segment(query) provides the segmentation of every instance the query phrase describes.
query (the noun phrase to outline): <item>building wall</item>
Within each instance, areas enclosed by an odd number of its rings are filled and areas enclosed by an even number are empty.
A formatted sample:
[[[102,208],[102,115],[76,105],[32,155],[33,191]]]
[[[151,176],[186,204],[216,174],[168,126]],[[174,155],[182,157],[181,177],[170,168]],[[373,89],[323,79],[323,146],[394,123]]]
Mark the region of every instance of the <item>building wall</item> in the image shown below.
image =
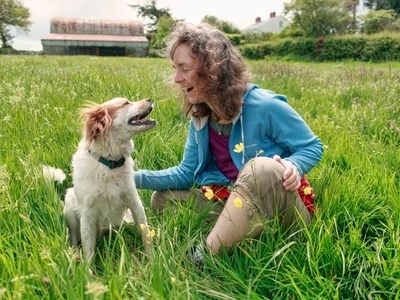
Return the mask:
[[[149,42],[144,33],[143,27],[141,22],[136,20],[119,20],[89,19],[67,18],[52,18],[50,24],[50,34],[42,38],[43,54],[54,55],[120,55],[143,57],[147,56],[149,48]]]
[[[115,56],[127,56],[142,57],[146,57],[148,52],[148,48],[131,46],[131,47],[100,46],[74,45],[49,45],[43,44],[43,53],[47,55],[92,55]]]
[[[47,55],[67,55],[68,49],[67,47],[63,46],[57,46],[47,45],[43,44],[43,53]]]

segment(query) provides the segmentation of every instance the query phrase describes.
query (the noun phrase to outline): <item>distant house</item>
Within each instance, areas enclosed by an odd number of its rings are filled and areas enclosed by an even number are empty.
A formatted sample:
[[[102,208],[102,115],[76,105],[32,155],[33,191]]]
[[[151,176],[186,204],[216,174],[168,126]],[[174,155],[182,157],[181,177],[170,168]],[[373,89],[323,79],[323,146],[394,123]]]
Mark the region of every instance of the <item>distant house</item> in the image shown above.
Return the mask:
[[[132,56],[143,57],[147,55],[149,47],[149,42],[144,33],[142,22],[137,20],[117,20],[97,19],[75,18],[60,18],[56,17],[51,19],[50,26],[50,34],[41,39],[44,54],[55,55],[85,55],[116,56]]]
[[[260,17],[255,18],[255,23],[243,29],[242,32],[247,33],[278,33],[286,27],[286,26],[290,24],[290,23],[285,17],[281,16],[276,16],[276,12],[271,12],[270,14],[270,18],[264,21],[262,21]]]

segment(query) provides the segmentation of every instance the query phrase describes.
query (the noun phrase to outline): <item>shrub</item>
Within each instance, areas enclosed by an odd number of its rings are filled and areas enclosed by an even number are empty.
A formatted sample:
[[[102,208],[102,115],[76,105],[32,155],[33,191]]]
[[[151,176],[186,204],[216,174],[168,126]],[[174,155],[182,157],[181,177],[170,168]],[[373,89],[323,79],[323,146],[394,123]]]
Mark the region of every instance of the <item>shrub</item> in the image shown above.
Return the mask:
[[[345,60],[366,61],[395,61],[400,60],[400,35],[396,33],[382,33],[373,35],[350,35],[326,37],[321,37],[317,39],[309,38],[293,38],[277,39],[261,43],[244,44],[238,47],[244,57],[248,59],[263,59],[267,56],[282,57],[294,57],[305,60],[326,61],[341,61]]]

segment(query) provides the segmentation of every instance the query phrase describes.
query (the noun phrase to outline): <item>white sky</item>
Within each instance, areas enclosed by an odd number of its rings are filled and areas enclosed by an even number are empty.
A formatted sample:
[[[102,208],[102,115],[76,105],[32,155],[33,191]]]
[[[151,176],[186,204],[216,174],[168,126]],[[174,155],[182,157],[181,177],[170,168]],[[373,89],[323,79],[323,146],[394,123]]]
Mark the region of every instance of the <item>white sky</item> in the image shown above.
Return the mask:
[[[30,27],[30,33],[26,34],[17,32],[12,45],[15,49],[22,50],[42,50],[41,38],[50,33],[50,19],[53,17],[72,17],[114,19],[138,19],[135,10],[127,5],[145,4],[147,0],[22,0],[23,5],[30,9],[32,25]],[[275,11],[278,16],[283,12],[283,3],[289,0],[199,0],[195,1],[191,0],[157,0],[156,8],[169,8],[173,18],[178,19],[184,19],[189,22],[196,24],[206,15],[211,15],[216,17],[221,20],[234,23],[240,30],[254,23],[256,17],[261,17],[261,21],[269,18],[270,12]]]

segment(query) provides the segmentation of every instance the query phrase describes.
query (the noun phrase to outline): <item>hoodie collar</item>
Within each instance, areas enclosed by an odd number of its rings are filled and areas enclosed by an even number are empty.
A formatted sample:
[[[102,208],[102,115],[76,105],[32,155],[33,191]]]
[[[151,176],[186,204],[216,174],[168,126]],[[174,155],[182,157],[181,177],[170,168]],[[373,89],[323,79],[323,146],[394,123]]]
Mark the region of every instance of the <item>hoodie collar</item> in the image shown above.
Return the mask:
[[[205,116],[200,118],[196,117],[192,117],[192,121],[197,131],[198,131],[204,127],[208,122],[208,120],[209,116]],[[243,103],[246,103],[246,99],[250,91],[254,89],[259,88],[259,86],[255,84],[248,83],[246,91],[242,97]],[[232,123],[235,124],[241,116],[242,112],[242,108],[241,106],[239,113],[233,118]]]

